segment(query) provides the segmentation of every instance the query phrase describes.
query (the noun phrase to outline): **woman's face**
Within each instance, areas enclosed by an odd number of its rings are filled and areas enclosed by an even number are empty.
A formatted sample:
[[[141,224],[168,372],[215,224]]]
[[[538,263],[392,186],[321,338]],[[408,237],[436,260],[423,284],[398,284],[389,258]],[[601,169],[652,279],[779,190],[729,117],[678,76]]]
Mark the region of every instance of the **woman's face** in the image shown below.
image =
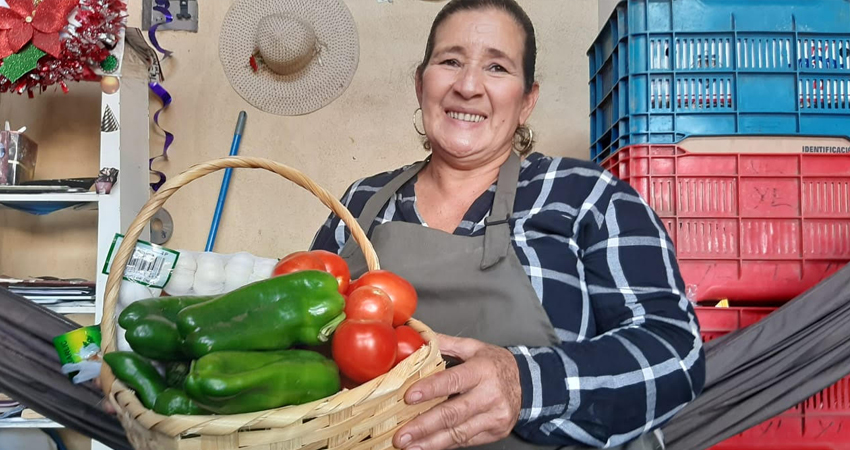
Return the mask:
[[[458,161],[475,162],[489,160],[510,150],[516,128],[529,117],[539,95],[536,83],[529,94],[524,93],[523,57],[525,33],[508,13],[495,9],[455,12],[436,31],[433,53],[417,83],[417,95],[422,109],[425,131],[434,151]]]

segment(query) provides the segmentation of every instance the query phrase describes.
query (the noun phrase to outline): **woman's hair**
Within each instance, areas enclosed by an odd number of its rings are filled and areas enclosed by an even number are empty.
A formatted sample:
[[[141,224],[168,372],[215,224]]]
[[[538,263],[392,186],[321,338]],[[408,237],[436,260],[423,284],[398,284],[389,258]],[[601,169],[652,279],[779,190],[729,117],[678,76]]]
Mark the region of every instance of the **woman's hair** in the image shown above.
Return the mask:
[[[466,11],[474,11],[492,8],[503,11],[510,15],[523,30],[525,35],[522,66],[523,72],[525,94],[530,93],[534,85],[537,50],[535,34],[533,24],[528,16],[515,0],[452,0],[442,8],[433,21],[427,42],[424,57],[416,70],[416,77],[420,80],[433,52],[435,41],[436,32],[440,25],[455,13]],[[516,129],[513,146],[522,156],[528,153],[533,149],[533,137],[528,127],[524,125]],[[426,138],[423,143],[425,150],[430,150],[430,143]]]
[[[523,59],[522,63],[524,80],[524,89],[526,94],[531,92],[535,79],[535,71],[537,51],[535,34],[533,24],[522,8],[513,0],[452,0],[442,8],[433,21],[427,43],[423,60],[417,68],[416,76],[420,78],[432,55],[435,42],[436,31],[443,22],[457,12],[479,10],[491,8],[503,11],[509,14],[524,31],[525,37]]]

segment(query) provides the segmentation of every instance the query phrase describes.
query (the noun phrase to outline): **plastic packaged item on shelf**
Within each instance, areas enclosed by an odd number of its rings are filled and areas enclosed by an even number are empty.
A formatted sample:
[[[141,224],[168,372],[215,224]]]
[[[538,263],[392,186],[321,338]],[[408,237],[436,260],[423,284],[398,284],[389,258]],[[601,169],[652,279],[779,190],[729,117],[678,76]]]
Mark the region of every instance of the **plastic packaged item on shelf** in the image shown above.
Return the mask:
[[[91,380],[99,376],[101,365],[99,354],[101,342],[101,333],[99,325],[94,325],[80,328],[53,338],[53,342],[59,356],[62,373],[68,375],[72,380],[76,384]]]
[[[226,254],[207,251],[201,252],[186,250],[176,250],[145,241],[137,241],[123,274],[117,305],[119,310],[137,300],[159,296],[162,292],[171,296],[214,295],[226,293],[250,283],[269,278],[279,259],[261,257],[245,252]],[[109,250],[101,273],[107,275],[111,273],[113,261],[124,238],[122,234],[116,234]]]
[[[0,133],[0,185],[18,185],[22,183],[33,179],[36,165],[38,147],[37,143],[24,134],[16,131],[2,130]]]
[[[259,257],[246,252],[227,254],[212,252],[197,252],[185,250],[177,250],[180,254],[170,279],[163,289],[169,295],[209,295],[222,294],[256,281],[271,277],[272,271],[278,260],[273,258]]]
[[[61,370],[63,374],[69,375],[73,374],[72,381],[77,384],[97,378],[100,375],[102,362],[99,356],[100,349],[99,345],[93,343],[87,345],[80,350],[77,354],[81,361],[77,362],[63,364]]]
[[[644,143],[677,143],[691,135],[726,135],[730,134],[840,136],[850,136],[850,33],[847,22],[850,6],[846,0],[769,0],[747,1],[659,0],[621,0],[588,51],[590,114],[590,159],[599,162],[626,146]]]
[[[660,217],[674,242],[683,278],[694,301],[723,300],[769,302],[790,300],[837,271],[850,260],[850,156],[834,154],[691,153],[676,145],[637,145],[624,148],[601,163],[602,167],[632,186]]]

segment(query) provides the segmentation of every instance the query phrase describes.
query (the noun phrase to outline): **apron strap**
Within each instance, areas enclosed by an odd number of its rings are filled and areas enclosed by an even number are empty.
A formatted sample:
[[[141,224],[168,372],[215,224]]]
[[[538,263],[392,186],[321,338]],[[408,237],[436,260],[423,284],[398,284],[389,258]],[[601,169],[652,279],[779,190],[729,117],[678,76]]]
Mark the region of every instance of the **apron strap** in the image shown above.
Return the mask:
[[[430,156],[423,161],[417,162],[388,182],[385,186],[376,192],[366,203],[358,219],[358,223],[368,236],[372,224],[383,206],[391,199],[402,186],[416,175],[429,160]],[[345,258],[351,257],[359,248],[357,244],[350,236],[339,255]]]
[[[485,270],[495,265],[507,256],[510,246],[510,231],[509,222],[513,209],[518,179],[521,166],[519,156],[511,151],[508,159],[500,169],[494,200],[490,215],[485,218],[485,230],[483,256],[480,267]],[[416,175],[428,161],[428,158],[413,165],[398,175],[369,199],[358,219],[359,226],[368,234],[372,224],[380,210],[395,194],[402,186]],[[343,258],[351,257],[359,248],[354,240],[349,237],[340,254]]]
[[[509,223],[513,210],[515,197],[521,165],[519,155],[511,151],[508,159],[500,169],[493,205],[490,213],[485,219],[485,231],[483,255],[480,268],[485,270],[493,266],[507,256],[510,245],[510,227]]]

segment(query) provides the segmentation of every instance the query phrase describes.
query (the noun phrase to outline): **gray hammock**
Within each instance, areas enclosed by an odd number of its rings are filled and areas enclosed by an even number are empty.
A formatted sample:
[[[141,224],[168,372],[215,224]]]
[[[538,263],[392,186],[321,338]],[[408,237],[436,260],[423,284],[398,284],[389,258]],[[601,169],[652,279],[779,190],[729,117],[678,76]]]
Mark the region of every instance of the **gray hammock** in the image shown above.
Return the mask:
[[[850,265],[755,324],[706,344],[707,370],[704,392],[663,427],[667,450],[692,450],[705,449],[785,411],[850,374],[850,305]],[[75,385],[61,372],[58,358],[51,339],[80,326],[0,287],[0,386],[0,390],[48,418],[119,450],[131,448],[117,419],[102,410],[103,393],[91,384]]]
[[[0,287],[0,391],[48,418],[67,427],[90,437],[116,450],[132,450],[122,427],[116,417],[104,411],[101,404],[104,399],[102,391],[92,383],[73,384],[66,375],[61,373],[59,357],[52,341],[53,337],[81,328],[79,324]]]
[[[763,422],[787,410],[850,374],[850,303],[850,264],[838,272],[758,322],[746,328],[706,343],[706,380],[703,393],[663,427],[667,450],[705,449]]]

